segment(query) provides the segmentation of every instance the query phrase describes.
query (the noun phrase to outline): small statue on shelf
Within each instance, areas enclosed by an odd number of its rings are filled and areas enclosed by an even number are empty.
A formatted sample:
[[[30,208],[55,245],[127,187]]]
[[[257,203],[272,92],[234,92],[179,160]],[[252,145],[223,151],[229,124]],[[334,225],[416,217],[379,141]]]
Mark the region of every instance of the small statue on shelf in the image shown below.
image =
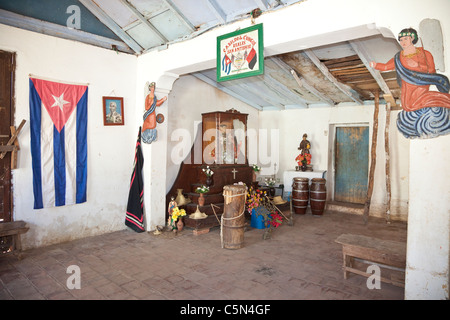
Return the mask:
[[[301,150],[301,153],[297,156],[295,160],[297,161],[298,165],[296,168],[297,171],[301,168],[302,171],[312,171],[311,162],[311,158],[310,149],[311,145],[309,141],[307,139],[307,133],[303,134],[303,138],[297,150]]]

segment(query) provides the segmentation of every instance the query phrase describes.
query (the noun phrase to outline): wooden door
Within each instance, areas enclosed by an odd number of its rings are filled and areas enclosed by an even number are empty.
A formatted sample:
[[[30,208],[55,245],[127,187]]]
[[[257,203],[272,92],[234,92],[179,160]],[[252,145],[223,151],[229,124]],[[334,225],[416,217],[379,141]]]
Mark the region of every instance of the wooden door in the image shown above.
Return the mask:
[[[5,145],[7,144],[11,136],[10,126],[13,125],[13,86],[14,64],[14,54],[9,52],[0,51],[0,144]],[[11,152],[7,152],[5,157],[0,160],[0,221],[12,221],[11,173]]]
[[[354,126],[350,127],[336,127],[335,152],[335,189],[334,201],[364,204],[367,196],[369,156],[369,127],[365,126]]]

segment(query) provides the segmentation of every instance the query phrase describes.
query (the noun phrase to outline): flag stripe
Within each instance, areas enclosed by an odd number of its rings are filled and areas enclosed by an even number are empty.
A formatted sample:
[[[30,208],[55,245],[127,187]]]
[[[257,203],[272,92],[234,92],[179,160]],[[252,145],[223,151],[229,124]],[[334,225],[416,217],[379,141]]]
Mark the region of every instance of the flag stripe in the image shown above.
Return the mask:
[[[75,113],[72,113],[66,123],[65,128],[65,155],[66,171],[65,169],[66,184],[65,201],[66,205],[71,204],[75,204],[76,194],[76,147],[77,143],[76,138],[76,117]]]
[[[41,100],[35,89],[31,78],[29,82],[30,112],[30,124],[31,146],[32,159],[33,179],[34,205],[35,209],[43,208],[42,189],[41,154],[41,108]]]
[[[77,164],[76,171],[76,203],[82,203],[87,201],[87,126],[88,116],[87,109],[88,91],[87,87],[85,92],[79,101],[77,107],[77,126],[76,130],[77,148],[77,155],[76,160]]]
[[[54,179],[55,201],[55,206],[64,206],[65,204],[66,178],[65,151],[65,141],[64,137],[66,129],[64,126],[59,133],[55,126],[53,130],[54,158],[54,173],[55,177]]]
[[[41,129],[41,138],[39,142],[40,146],[41,164],[41,172],[42,178],[40,187],[42,191],[42,201],[43,207],[51,207],[55,206],[55,196],[54,173],[54,161],[53,157],[54,151],[54,144],[53,142],[54,138],[53,134],[54,128],[53,121],[41,103],[40,109],[41,115],[40,131]]]

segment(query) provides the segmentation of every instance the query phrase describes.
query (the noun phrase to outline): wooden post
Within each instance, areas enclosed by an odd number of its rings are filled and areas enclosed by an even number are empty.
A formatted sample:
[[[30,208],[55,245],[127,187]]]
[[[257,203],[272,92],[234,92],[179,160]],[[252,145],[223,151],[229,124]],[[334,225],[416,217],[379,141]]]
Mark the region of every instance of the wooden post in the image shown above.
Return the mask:
[[[390,171],[390,156],[389,143],[390,121],[391,105],[389,101],[386,106],[386,112],[385,135],[385,154],[386,164],[385,168],[386,172],[386,198],[387,202],[386,207],[386,222],[390,224],[390,212],[391,194]]]
[[[26,121],[27,120],[22,120],[22,121],[18,128],[15,132],[10,139],[7,144],[7,146],[11,146],[14,142],[24,125]],[[3,159],[5,157],[6,153],[6,151],[0,153],[0,159]]]
[[[377,142],[378,124],[379,102],[379,91],[377,90],[374,95],[375,95],[375,101],[373,121],[372,145],[371,150],[371,161],[370,165],[369,176],[367,196],[364,208],[363,220],[366,225],[368,221],[371,199],[373,190],[374,177],[374,173],[376,164],[376,152]]]

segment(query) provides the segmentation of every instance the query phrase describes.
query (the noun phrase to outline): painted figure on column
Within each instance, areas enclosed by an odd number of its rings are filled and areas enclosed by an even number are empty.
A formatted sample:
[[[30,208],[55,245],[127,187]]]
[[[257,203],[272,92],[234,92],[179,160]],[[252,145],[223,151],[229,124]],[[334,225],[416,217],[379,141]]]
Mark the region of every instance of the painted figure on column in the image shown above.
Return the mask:
[[[397,120],[397,126],[400,132],[407,138],[431,138],[450,133],[450,94],[448,93],[450,88],[449,80],[445,75],[437,74],[432,54],[422,47],[414,47],[419,40],[417,31],[411,28],[401,30],[398,36],[398,39],[403,50],[395,55],[396,56],[385,64],[381,63],[371,62],[370,66],[380,71],[396,70],[401,88],[401,102],[403,110],[399,114]],[[435,85],[439,91],[429,91],[430,85]]]
[[[144,122],[142,128],[142,139],[144,143],[150,144],[157,139],[156,120],[156,107],[160,106],[167,100],[167,96],[163,97],[164,98],[158,100],[154,93],[156,84],[153,81],[149,86],[149,92],[145,100],[145,112],[143,118]]]

